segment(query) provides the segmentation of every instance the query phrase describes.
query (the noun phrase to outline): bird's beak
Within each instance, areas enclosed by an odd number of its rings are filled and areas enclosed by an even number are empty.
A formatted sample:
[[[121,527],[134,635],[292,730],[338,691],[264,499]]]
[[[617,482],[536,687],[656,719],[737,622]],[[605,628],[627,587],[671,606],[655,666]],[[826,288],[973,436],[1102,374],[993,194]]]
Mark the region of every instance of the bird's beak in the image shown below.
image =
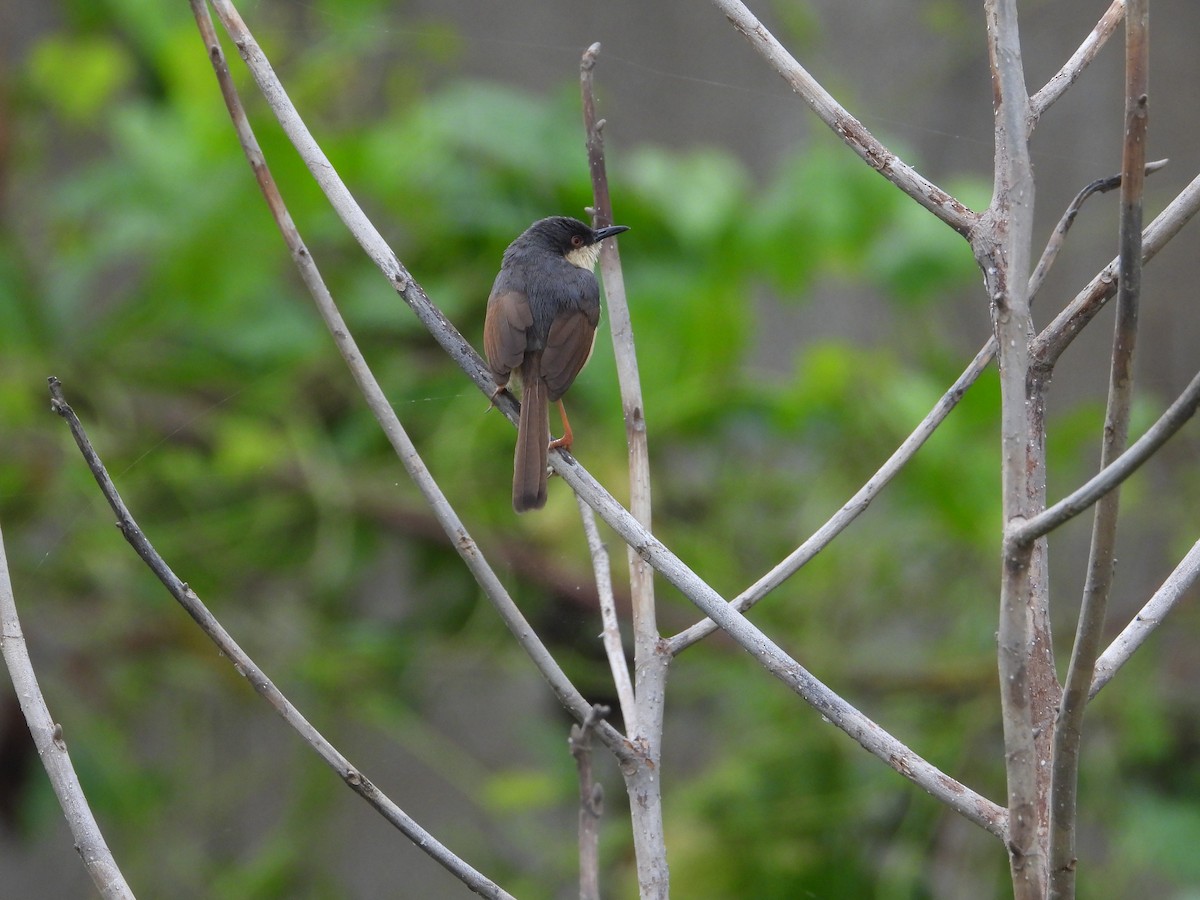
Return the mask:
[[[598,229],[594,232],[596,244],[607,238],[629,230],[629,226],[617,225]]]

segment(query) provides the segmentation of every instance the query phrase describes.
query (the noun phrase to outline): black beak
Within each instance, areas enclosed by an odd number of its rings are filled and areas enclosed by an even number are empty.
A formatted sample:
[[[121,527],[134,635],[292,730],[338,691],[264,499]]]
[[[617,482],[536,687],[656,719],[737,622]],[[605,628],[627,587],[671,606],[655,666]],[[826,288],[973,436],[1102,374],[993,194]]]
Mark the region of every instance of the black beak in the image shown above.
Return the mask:
[[[594,231],[594,239],[597,244],[607,238],[629,230],[629,226],[615,225],[599,229]]]

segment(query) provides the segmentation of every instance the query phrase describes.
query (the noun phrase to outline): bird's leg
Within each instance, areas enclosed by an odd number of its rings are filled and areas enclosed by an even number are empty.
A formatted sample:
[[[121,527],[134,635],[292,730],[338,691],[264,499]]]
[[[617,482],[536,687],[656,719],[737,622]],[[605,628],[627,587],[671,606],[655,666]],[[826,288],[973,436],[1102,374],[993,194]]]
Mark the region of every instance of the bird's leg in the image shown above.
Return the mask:
[[[559,410],[564,432],[563,437],[551,441],[549,445],[549,449],[561,449],[569,451],[573,444],[573,433],[563,404],[560,398],[556,403]]]
[[[504,392],[508,391],[508,387],[507,382],[503,384],[498,384],[495,390],[491,393],[489,405],[485,413],[496,407],[497,403],[497,398]]]

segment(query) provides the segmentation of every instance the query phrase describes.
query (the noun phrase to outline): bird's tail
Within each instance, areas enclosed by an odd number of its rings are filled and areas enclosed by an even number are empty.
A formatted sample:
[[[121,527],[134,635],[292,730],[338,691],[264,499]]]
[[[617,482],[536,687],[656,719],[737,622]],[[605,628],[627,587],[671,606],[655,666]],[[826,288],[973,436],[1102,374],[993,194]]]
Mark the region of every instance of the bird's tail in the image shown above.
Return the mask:
[[[549,431],[547,386],[539,373],[539,360],[532,354],[522,363],[521,372],[523,387],[514,464],[513,507],[518,513],[543,507],[547,497],[547,474]]]

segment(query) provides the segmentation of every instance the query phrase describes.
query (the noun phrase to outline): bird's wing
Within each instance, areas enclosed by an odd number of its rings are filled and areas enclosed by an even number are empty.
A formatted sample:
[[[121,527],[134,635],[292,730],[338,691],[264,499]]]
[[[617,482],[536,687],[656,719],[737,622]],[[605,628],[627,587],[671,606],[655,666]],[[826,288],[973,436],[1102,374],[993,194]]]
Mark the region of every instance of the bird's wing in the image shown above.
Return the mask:
[[[533,325],[533,314],[527,296],[523,291],[509,290],[497,290],[489,296],[484,328],[484,347],[489,366],[498,383],[507,383],[511,371],[519,367],[527,349],[527,332]]]
[[[573,310],[557,317],[551,325],[541,361],[541,374],[547,385],[550,402],[556,401],[567,391],[589,358],[593,348],[599,309],[594,310]]]

